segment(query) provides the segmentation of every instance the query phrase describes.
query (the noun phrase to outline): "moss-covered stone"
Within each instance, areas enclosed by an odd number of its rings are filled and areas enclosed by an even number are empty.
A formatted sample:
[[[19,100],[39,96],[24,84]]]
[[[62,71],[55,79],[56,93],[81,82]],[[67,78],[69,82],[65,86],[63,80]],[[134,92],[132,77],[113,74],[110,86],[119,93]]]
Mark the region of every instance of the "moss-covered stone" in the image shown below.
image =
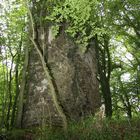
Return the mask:
[[[82,54],[78,47],[74,44],[72,40],[68,38],[63,31],[55,40],[53,40],[49,47],[47,46],[47,50],[46,61],[49,68],[50,72],[56,92],[59,104],[62,107],[63,111],[67,117],[67,119],[73,120],[77,120],[91,114],[94,114],[96,110],[100,105],[100,97],[98,87],[98,82],[96,78],[97,69],[96,64],[96,58],[95,53],[94,46],[88,49],[89,50]],[[23,126],[25,127],[37,125],[42,125],[46,124],[55,125],[61,125],[62,119],[57,111],[51,96],[49,93],[50,89],[48,85],[48,81],[44,71],[39,57],[35,49],[33,49],[30,54],[29,71],[28,88],[27,102],[26,102],[23,114]]]

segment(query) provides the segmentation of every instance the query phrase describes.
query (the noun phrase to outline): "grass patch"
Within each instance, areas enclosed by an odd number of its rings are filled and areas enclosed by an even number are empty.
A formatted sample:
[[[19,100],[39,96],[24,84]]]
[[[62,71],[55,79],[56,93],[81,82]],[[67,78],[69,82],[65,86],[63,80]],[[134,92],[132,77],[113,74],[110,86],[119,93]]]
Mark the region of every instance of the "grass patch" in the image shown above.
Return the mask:
[[[53,128],[47,127],[43,129],[39,127],[37,128],[32,128],[28,130],[15,130],[8,132],[8,136],[10,139],[8,140],[139,140],[140,136],[140,121],[139,119],[135,119],[130,121],[126,119],[122,120],[113,120],[115,119],[109,120],[106,119],[98,121],[94,119],[96,118],[90,117],[87,118],[78,122],[69,122],[69,126],[68,129],[67,134],[61,129],[63,128],[55,127],[51,127]]]

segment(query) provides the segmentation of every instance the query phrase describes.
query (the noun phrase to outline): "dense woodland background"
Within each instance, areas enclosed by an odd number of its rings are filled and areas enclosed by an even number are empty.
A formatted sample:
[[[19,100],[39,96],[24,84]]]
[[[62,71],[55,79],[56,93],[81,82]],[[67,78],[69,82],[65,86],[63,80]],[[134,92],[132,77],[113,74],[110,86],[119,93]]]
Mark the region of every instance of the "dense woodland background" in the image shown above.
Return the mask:
[[[0,135],[1,139],[12,137],[11,139],[35,139],[34,136],[36,134],[41,137],[37,139],[54,139],[86,140],[94,139],[118,140],[129,139],[138,140],[140,131],[140,47],[140,0],[56,0],[0,0]],[[54,102],[61,118],[66,135],[63,134],[63,130],[45,126],[42,122],[37,127],[22,129],[22,122],[24,125],[23,109],[28,99],[27,89],[28,88],[29,71],[32,67],[29,66],[31,57],[36,59],[36,54],[31,52],[34,50],[40,57],[41,63],[47,77],[50,81],[50,91],[52,94],[57,92],[52,85],[54,85],[52,74],[49,69],[48,62],[44,56],[49,56],[48,52],[49,45],[60,37],[62,32],[63,32],[70,41],[70,44],[76,45],[81,55],[85,55],[92,47],[94,50],[95,59],[96,71],[96,78],[99,83],[99,93],[97,93],[101,98],[101,103],[105,105],[105,117],[103,118],[94,117],[94,113],[89,115],[83,115],[79,122],[69,121],[62,107],[55,101]],[[75,51],[74,48],[70,55],[75,60]],[[60,38],[60,44],[64,45]],[[80,71],[80,75],[85,75]],[[54,101],[57,98],[53,96]],[[59,79],[55,84],[59,83]],[[65,48],[63,51],[67,51]],[[47,42],[44,41],[46,38]],[[61,58],[61,53],[59,54]]]

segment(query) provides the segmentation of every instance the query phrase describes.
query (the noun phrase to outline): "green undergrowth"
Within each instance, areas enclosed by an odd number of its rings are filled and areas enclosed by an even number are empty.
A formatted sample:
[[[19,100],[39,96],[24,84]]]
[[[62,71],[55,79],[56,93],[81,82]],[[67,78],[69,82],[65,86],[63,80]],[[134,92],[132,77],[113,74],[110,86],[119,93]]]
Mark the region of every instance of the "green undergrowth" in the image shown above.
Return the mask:
[[[53,128],[47,127],[43,128],[41,127],[32,128],[28,129],[20,130],[15,129],[9,132],[7,132],[7,136],[8,140],[139,140],[140,138],[140,119],[134,119],[130,121],[129,119],[115,120],[116,119],[108,120],[107,119],[101,120],[96,120],[91,117],[88,118],[79,122],[70,122],[69,125],[67,132],[64,132],[62,128],[56,127],[51,127]]]

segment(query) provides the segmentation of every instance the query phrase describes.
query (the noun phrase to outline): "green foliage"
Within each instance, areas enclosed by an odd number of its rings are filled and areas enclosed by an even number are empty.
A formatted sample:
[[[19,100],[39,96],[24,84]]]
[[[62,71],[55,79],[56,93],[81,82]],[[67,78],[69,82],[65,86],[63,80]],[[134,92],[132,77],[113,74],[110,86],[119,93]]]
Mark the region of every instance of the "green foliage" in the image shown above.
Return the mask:
[[[98,123],[103,124],[101,128],[97,127],[97,122],[91,115],[88,119],[87,117],[86,119],[79,122],[70,122],[67,134],[65,134],[61,128],[50,128],[46,127],[45,129],[35,128],[36,129],[31,128],[30,130],[14,130],[9,133],[11,137],[10,136],[11,140],[15,140],[23,138],[28,138],[38,140],[106,140],[117,140],[121,139],[126,140],[130,139],[131,140],[138,140],[140,136],[139,132],[140,130],[140,124],[139,119],[131,120],[131,122],[130,122],[123,120],[103,120],[102,122],[98,122]]]
[[[55,7],[54,7],[53,11],[50,16],[47,16],[46,19],[52,21],[53,23],[57,28],[63,26],[63,22],[65,25],[65,30],[70,36],[74,38],[76,42],[84,47],[88,45],[89,41],[96,33],[97,32],[94,32],[95,25],[97,21],[96,22],[97,16],[97,11],[96,13],[98,3],[97,1],[93,1],[87,0],[88,1],[82,0],[66,0],[62,5],[58,5]]]
[[[15,97],[18,92],[17,88],[19,87],[20,79],[20,72],[22,68],[22,62],[24,54],[23,51],[23,47],[24,43],[23,43],[27,38],[27,33],[25,32],[26,17],[27,13],[26,8],[22,5],[21,1],[4,1],[1,5],[1,11],[0,18],[1,22],[0,27],[2,29],[0,33],[1,34],[0,39],[0,58],[1,56],[0,63],[0,75],[1,73],[0,79],[1,77],[0,84],[1,84],[0,89],[0,105],[1,103],[0,110],[0,129],[5,128],[9,129],[13,123],[12,116],[15,120],[16,106],[17,98]],[[12,111],[15,110],[14,112]]]
[[[140,92],[139,88],[140,84],[139,77],[139,72],[138,68],[140,63],[139,48],[140,43],[139,41],[140,37],[138,31],[139,33],[139,22],[140,18],[139,3],[138,1],[132,1],[128,0],[124,1],[113,0],[108,2],[108,10],[109,8],[108,17],[108,21],[110,21],[109,26],[112,29],[114,33],[114,37],[112,39],[112,43],[111,43],[113,47],[110,50],[112,54],[112,61],[116,63],[119,67],[114,69],[113,68],[111,79],[112,97],[113,101],[113,105],[115,116],[120,117],[123,115],[126,115],[127,110],[130,105],[131,109],[132,116],[137,116],[139,111],[138,112],[139,104],[139,92]]]
[[[140,70],[138,69],[140,65],[140,28],[140,11],[139,9],[140,5],[138,0],[127,0],[123,1],[117,0],[109,0],[105,1],[101,0],[41,0],[35,0],[34,15],[35,23],[39,22],[42,26],[50,24],[52,25],[52,31],[54,36],[57,36],[62,28],[78,45],[84,53],[87,45],[89,45],[91,39],[97,35],[99,40],[101,54],[102,54],[99,61],[104,63],[107,67],[107,54],[104,53],[106,48],[104,46],[105,37],[109,37],[109,50],[111,58],[111,73],[110,86],[112,94],[113,108],[113,118],[122,119],[128,112],[128,105],[130,103],[132,116],[139,116],[140,82]],[[27,14],[27,9],[21,0],[10,1],[10,0],[0,4],[0,36],[0,85],[0,128],[6,121],[6,116],[10,98],[8,89],[9,85],[10,71],[10,65],[13,58],[12,76],[11,88],[12,98],[12,104],[14,104],[16,91],[16,80],[15,67],[18,66],[19,73],[18,74],[19,83],[21,79],[20,73],[22,66],[24,56],[23,52],[25,44],[29,45],[27,36],[29,20]],[[93,126],[90,126],[91,121],[87,120],[80,124],[72,124],[69,129],[69,137],[85,139],[89,138],[90,139],[119,139],[121,138],[119,130],[109,129],[109,124],[105,122],[105,126],[102,131],[102,135],[100,135],[100,131],[96,130]],[[62,131],[56,131],[54,133],[48,129],[46,135],[50,137],[50,139],[64,139],[65,137]],[[130,138],[126,133],[125,139],[137,139],[138,135],[134,132]],[[104,76],[106,76],[106,72],[109,67],[104,68]],[[128,74],[130,75],[126,81],[124,77]],[[11,106],[10,112],[10,118],[13,110]],[[20,60],[18,61],[18,54],[20,54]],[[9,61],[9,65],[5,63]],[[8,120],[11,121],[11,118]],[[33,4],[33,0],[31,4]]]
[[[53,26],[51,27],[52,35],[54,38],[59,34],[59,26],[57,25],[55,26]]]

